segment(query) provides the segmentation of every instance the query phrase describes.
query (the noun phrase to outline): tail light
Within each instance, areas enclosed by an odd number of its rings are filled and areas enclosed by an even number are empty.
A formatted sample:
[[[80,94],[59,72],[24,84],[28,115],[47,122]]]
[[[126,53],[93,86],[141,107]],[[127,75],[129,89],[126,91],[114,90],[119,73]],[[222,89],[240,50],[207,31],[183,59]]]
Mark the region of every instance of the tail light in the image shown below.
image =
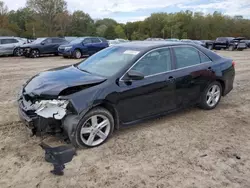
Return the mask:
[[[232,65],[234,68],[236,63],[234,61],[233,60]]]

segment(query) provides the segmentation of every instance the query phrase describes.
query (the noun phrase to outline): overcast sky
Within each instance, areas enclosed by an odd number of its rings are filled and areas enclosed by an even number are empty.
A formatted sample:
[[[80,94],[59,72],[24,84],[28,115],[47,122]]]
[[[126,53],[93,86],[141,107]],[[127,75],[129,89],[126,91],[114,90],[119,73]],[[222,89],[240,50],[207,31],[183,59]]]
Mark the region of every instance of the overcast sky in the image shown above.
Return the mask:
[[[126,23],[128,21],[133,21],[142,20],[149,16],[151,13],[158,12],[177,12],[182,10],[201,11],[205,13],[211,13],[216,10],[221,12],[227,15],[242,15],[246,18],[250,18],[250,0],[164,0],[102,0],[66,0],[68,4],[68,9],[72,12],[75,10],[81,10],[90,14],[91,17],[95,19],[107,17],[112,18],[120,22]],[[25,6],[26,0],[3,0],[10,10],[17,10],[17,9]]]

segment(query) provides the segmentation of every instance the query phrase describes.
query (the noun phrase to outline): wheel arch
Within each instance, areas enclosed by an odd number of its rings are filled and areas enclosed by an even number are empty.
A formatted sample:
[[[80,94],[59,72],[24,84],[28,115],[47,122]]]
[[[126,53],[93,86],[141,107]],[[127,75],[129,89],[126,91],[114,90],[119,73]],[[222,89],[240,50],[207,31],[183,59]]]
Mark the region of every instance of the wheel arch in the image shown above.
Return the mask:
[[[216,79],[216,81],[220,83],[222,88],[222,96],[224,96],[225,86],[225,82],[221,79]]]
[[[107,101],[103,101],[99,103],[92,107],[90,110],[94,109],[92,108],[101,107],[107,109],[112,115],[114,119],[115,124],[115,128],[117,131],[120,127],[120,123],[118,111],[116,109],[114,105]]]

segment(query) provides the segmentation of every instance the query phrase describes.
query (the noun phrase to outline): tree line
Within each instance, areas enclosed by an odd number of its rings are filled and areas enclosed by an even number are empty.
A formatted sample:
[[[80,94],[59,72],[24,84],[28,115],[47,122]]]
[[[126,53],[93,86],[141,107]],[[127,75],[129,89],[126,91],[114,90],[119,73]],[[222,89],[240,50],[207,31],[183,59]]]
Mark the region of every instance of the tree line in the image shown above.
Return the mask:
[[[119,23],[113,19],[107,18],[94,20],[90,15],[80,10],[75,11],[71,14],[67,9],[67,3],[63,0],[27,0],[26,6],[15,11],[13,10],[9,11],[7,6],[0,0],[0,36],[17,36],[29,38],[33,38],[49,36],[100,36],[108,39],[121,38],[132,40],[142,40],[148,38],[187,38],[200,40],[201,39],[214,39],[221,36],[229,36],[236,37],[241,36],[250,38],[250,20],[245,19],[241,16],[236,16],[232,17],[226,16],[216,11],[212,14],[205,15],[201,12],[183,11],[176,13],[154,13],[143,21],[129,22],[125,24]]]

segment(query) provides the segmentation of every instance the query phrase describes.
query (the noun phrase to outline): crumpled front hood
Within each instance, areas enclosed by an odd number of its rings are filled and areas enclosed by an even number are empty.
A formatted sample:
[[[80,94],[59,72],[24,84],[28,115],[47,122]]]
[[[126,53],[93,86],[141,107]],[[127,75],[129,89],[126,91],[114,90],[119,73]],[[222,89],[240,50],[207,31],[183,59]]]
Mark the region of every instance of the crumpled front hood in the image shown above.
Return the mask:
[[[30,43],[26,43],[28,44],[24,44],[19,47],[23,48],[27,48],[31,47],[31,48],[39,45],[40,44]]]
[[[82,71],[78,69],[74,66],[70,66],[66,67],[62,67],[55,69],[49,70],[41,73],[33,77],[27,84],[24,89],[24,93],[29,95],[30,96],[57,96],[59,95],[61,91],[70,87],[78,86],[82,86],[90,84],[97,84],[102,82],[106,80],[106,78],[91,74]]]
[[[59,48],[72,47],[74,46],[72,45],[67,44],[63,45],[60,45]]]

